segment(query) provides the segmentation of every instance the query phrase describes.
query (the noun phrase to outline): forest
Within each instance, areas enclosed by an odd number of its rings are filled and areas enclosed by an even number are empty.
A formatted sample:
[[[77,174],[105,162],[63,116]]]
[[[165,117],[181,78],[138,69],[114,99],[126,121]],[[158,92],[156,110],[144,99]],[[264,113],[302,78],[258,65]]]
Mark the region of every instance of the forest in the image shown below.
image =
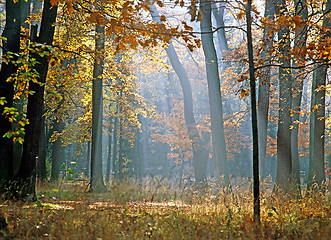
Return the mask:
[[[330,186],[331,182],[331,87],[329,67],[331,63],[331,0],[80,0],[0,0],[0,239],[249,239],[328,239],[331,234]]]

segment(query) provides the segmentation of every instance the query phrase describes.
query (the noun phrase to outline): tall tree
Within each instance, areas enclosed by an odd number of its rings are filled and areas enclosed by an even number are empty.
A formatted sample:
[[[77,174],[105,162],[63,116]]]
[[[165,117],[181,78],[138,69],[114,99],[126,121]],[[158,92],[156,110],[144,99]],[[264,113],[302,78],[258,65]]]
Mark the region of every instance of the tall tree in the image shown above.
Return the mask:
[[[25,186],[22,192],[22,197],[29,199],[35,199],[35,190],[36,168],[36,160],[39,153],[39,141],[42,123],[42,114],[44,95],[44,85],[46,81],[48,66],[48,60],[46,56],[35,55],[38,62],[35,67],[39,74],[38,83],[32,82],[29,83],[29,90],[34,92],[34,94],[28,96],[27,117],[29,119],[29,123],[26,127],[26,132],[20,169],[18,173],[18,180]],[[42,17],[40,33],[36,40],[37,43],[52,45],[54,35],[55,25],[54,26],[57,14],[57,5],[53,6],[49,0],[45,0]]]
[[[13,97],[14,91],[12,82],[7,82],[8,78],[17,71],[17,66],[12,62],[16,59],[14,54],[13,57],[9,62],[2,61],[1,69],[0,74],[0,97],[5,99],[6,102],[5,105],[1,99],[2,104],[0,104],[0,139],[0,180],[6,181],[11,179],[13,174],[13,140],[2,136],[9,131],[12,130],[12,125],[3,113],[5,106],[9,108],[13,106]],[[5,28],[2,35],[5,39],[3,41],[3,55],[6,55],[10,53],[18,53],[20,49],[20,33],[21,21],[20,2],[12,0],[6,0],[6,23]]]
[[[268,123],[269,101],[270,78],[270,74],[271,68],[266,66],[262,71],[259,78],[258,99],[258,129],[259,135],[258,133],[259,151],[260,173],[261,179],[264,175],[264,168],[266,156],[267,142],[267,129]],[[272,47],[272,43],[274,36],[272,32],[272,27],[267,25],[263,32],[263,45],[264,43],[263,49],[261,53],[261,57],[267,64],[266,60],[268,56],[267,51]],[[264,15],[266,23],[267,24],[269,23],[269,20],[273,19],[274,13],[274,6],[272,0],[266,0],[265,7],[265,11]]]
[[[102,166],[102,139],[103,99],[103,86],[102,79],[104,59],[105,31],[105,27],[97,24],[95,30],[95,55],[93,73],[92,98],[92,139],[91,162],[91,174],[90,191],[95,192],[105,191],[106,189],[103,179]]]
[[[108,145],[108,151],[107,160],[106,171],[106,175],[105,179],[106,183],[108,183],[110,179],[111,166],[111,162],[112,148],[112,143],[113,129],[111,125],[109,128]],[[111,118],[110,121],[110,125],[112,124],[113,120],[113,118]]]
[[[51,181],[58,181],[60,176],[60,171],[61,165],[64,161],[64,153],[65,155],[64,149],[62,146],[62,142],[60,137],[58,137],[54,143],[53,141],[52,158],[51,178]],[[56,119],[53,126],[53,130],[55,134],[61,133],[63,131],[64,127],[64,123],[62,119]]]
[[[114,122],[114,126],[113,137],[112,142],[113,140],[113,146],[112,163],[112,170],[113,176],[114,178],[118,178],[118,166],[117,168],[116,164],[118,161],[118,134],[119,122],[119,118],[117,117],[115,117]]]
[[[308,183],[308,187],[312,187],[316,182],[320,188],[322,183],[325,179],[324,158],[325,127],[325,89],[328,65],[328,58],[321,58],[316,60],[318,62],[315,66],[313,76],[311,102],[310,131],[309,159]],[[331,21],[330,17],[331,5],[331,0],[327,0],[326,5],[324,12],[324,16],[323,25],[325,31],[321,37],[320,42],[328,45],[329,40],[331,36],[330,32],[331,30]]]
[[[291,58],[289,53],[290,47],[290,32],[288,27],[280,23],[280,29],[278,29],[278,41],[280,52],[278,59],[280,67],[278,76],[279,82],[279,110],[277,140],[277,163],[276,184],[276,188],[279,187],[286,189],[288,186],[292,171],[291,142],[291,127],[292,121],[291,117],[292,101],[292,92],[291,63]],[[286,4],[285,0],[278,0],[275,4],[275,12],[277,16],[281,16],[286,9]],[[282,20],[280,17],[277,19]]]
[[[248,0],[246,7],[246,13],[247,29],[246,33],[247,37],[247,46],[249,65],[250,88],[251,90],[251,106],[252,122],[253,144],[253,176],[254,184],[253,188],[254,204],[254,221],[257,227],[260,225],[260,201],[259,178],[259,155],[258,132],[257,118],[256,101],[256,95],[255,76],[254,55],[253,51],[252,30],[252,19],[251,14],[252,4],[252,0]]]
[[[224,177],[224,182],[227,186],[229,180],[228,165],[225,139],[223,121],[222,98],[220,88],[220,81],[219,77],[218,64],[216,52],[213,40],[213,35],[211,19],[212,2],[207,0],[200,0],[201,21],[200,22],[202,44],[205,57],[205,61],[207,76],[208,88],[210,111],[211,126],[212,138],[212,145],[215,164],[215,176],[218,182],[220,180],[220,176],[223,175]]]
[[[292,120],[291,141],[292,172],[293,180],[297,187],[298,196],[300,196],[300,171],[299,162],[298,139],[299,123],[299,119],[301,108],[301,103],[304,78],[303,76],[304,69],[297,68],[299,69],[292,70],[292,76],[293,80],[292,87],[292,91],[293,95],[292,100],[292,109],[293,113]],[[299,48],[303,50],[306,45],[307,37],[307,32],[304,24],[308,17],[308,13],[307,4],[306,0],[296,0],[295,3],[296,8],[295,10],[297,15],[301,18],[302,22],[301,27],[298,27],[299,31],[296,31],[295,35],[294,45]],[[298,61],[304,62],[299,56],[295,56],[292,62],[292,67],[294,68],[299,67]]]
[[[209,152],[206,147],[206,142],[200,136],[197,128],[197,124],[194,116],[193,105],[192,91],[190,82],[185,69],[179,59],[175,49],[171,41],[165,50],[172,66],[178,77],[181,86],[184,99],[184,117],[190,140],[192,144],[193,154],[193,165],[195,176],[197,183],[201,183],[206,181],[206,175],[207,163]],[[156,5],[150,5],[150,10],[152,17],[155,22],[160,22],[160,16],[155,6]]]

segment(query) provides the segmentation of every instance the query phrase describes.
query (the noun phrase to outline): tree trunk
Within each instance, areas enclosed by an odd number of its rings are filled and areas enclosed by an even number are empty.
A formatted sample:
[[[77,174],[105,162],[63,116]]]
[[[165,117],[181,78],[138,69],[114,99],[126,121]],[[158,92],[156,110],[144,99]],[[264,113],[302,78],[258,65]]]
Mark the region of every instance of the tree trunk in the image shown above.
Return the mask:
[[[20,5],[20,15],[21,15],[20,19],[20,23],[21,27],[25,30],[27,30],[28,31],[24,33],[28,33],[29,28],[29,24],[26,21],[28,17],[30,14],[30,0],[26,1],[19,1]],[[22,155],[23,147],[21,143],[17,142],[13,144],[13,173],[14,177],[18,173],[20,166]],[[26,103],[26,99],[22,97],[21,98],[15,99],[13,101],[13,107],[17,109],[17,112],[22,113],[24,113],[24,106]],[[20,115],[16,118],[16,122],[13,122],[13,130],[19,127],[18,122],[22,120],[24,115]]]
[[[44,82],[45,84],[48,68],[48,58],[37,55],[35,57],[39,63],[35,67],[37,71],[40,75],[38,79],[39,83],[29,82],[29,90],[34,92],[34,94],[28,96],[27,116],[29,123],[26,127],[26,131],[25,140],[23,146],[23,151],[21,165],[18,175],[18,179],[22,182],[23,186],[25,186],[21,196],[30,200],[35,198],[36,161],[36,159],[39,153],[39,141],[41,128],[42,114],[44,95]],[[52,6],[49,0],[44,0],[44,6],[40,34],[36,42],[51,45],[53,41],[54,31],[55,28],[54,23],[56,19],[57,11],[57,6]]]
[[[91,164],[91,141],[88,141],[87,144],[87,177],[90,178],[91,174],[90,168]]]
[[[17,67],[11,61],[7,64],[2,62],[0,74],[0,97],[5,97],[7,103],[3,105],[0,104],[0,173],[0,181],[6,181],[10,180],[13,176],[13,141],[11,138],[3,137],[8,131],[12,130],[12,125],[7,118],[3,115],[4,107],[13,107],[13,83],[7,81],[11,74],[13,74],[17,71]],[[18,53],[20,49],[20,4],[19,2],[15,3],[13,0],[6,0],[6,24],[2,36],[8,40],[3,40],[3,55],[10,53]],[[11,60],[15,60],[15,56],[14,58]]]
[[[221,73],[222,71],[223,73],[227,66],[226,66],[225,62],[223,62],[224,51],[228,51],[228,45],[225,32],[224,23],[224,13],[226,8],[225,7],[225,2],[221,2],[218,4],[220,4],[219,8],[215,3],[217,2],[214,0],[214,4],[213,7],[212,12],[216,21],[217,29],[218,29],[217,34],[218,41],[219,45],[220,53],[219,57],[221,60],[222,65],[221,68]]]
[[[190,140],[192,145],[193,155],[193,166],[197,183],[202,183],[206,181],[206,171],[209,152],[206,148],[207,142],[200,138],[197,126],[195,119],[193,109],[193,103],[192,92],[190,82],[185,69],[179,60],[178,56],[171,42],[170,42],[167,48],[165,48],[167,54],[172,66],[178,77],[180,82],[184,99],[184,117]],[[156,22],[160,22],[159,18],[159,14],[155,6],[156,5],[150,5],[150,12],[154,21]]]
[[[247,32],[246,31],[247,37],[247,47],[249,63],[250,88],[251,90],[251,106],[252,122],[253,144],[253,181],[254,211],[254,218],[255,226],[259,228],[260,222],[260,206],[259,173],[259,156],[258,133],[257,119],[256,102],[256,95],[255,74],[254,57],[253,50],[252,33],[252,29],[251,8],[252,0],[248,0],[247,3],[246,10]]]
[[[291,117],[292,99],[292,80],[290,71],[291,63],[291,58],[289,54],[290,42],[290,38],[289,29],[286,27],[282,27],[278,33],[278,41],[281,46],[281,50],[279,60],[279,64],[283,66],[279,68],[279,116],[278,121],[277,144],[277,161],[276,188],[279,187],[288,190],[290,180],[291,180],[292,167],[291,146],[291,127],[292,121]],[[285,0],[279,0],[275,5],[275,11],[278,16],[280,16],[286,8],[285,5]]]
[[[118,160],[118,172],[119,180],[123,180],[123,132],[122,119],[120,116],[119,121],[119,141]],[[121,113],[121,110],[120,111]]]
[[[106,183],[108,183],[110,179],[111,166],[111,162],[112,146],[112,127],[109,128],[108,146],[108,154],[107,159],[106,174],[105,179]],[[110,121],[112,124],[112,117]]]
[[[292,91],[293,95],[292,100],[292,108],[293,112],[292,121],[291,142],[292,169],[292,174],[294,182],[297,186],[296,189],[298,197],[302,196],[301,195],[300,186],[300,170],[299,161],[298,142],[299,120],[300,113],[301,109],[301,102],[304,79],[302,75],[304,69],[298,69],[292,71],[292,76],[293,80],[292,87]],[[304,24],[308,17],[308,12],[305,0],[301,1],[295,0],[296,9],[296,13],[302,18]],[[294,45],[300,48],[304,48],[306,44],[307,34],[303,26],[302,31],[296,32],[296,36],[295,38]],[[299,58],[294,58],[292,62],[292,67],[298,67],[297,61],[303,60]]]
[[[102,129],[103,107],[103,91],[102,82],[104,49],[105,33],[105,27],[97,25],[96,27],[95,46],[95,59],[93,73],[92,100],[93,104],[92,111],[92,141],[91,164],[91,173],[90,192],[100,192],[107,191],[103,181],[102,164]]]
[[[312,88],[311,103],[310,130],[309,162],[308,181],[308,188],[314,187],[315,182],[317,185],[317,189],[322,187],[321,184],[325,181],[324,156],[325,127],[325,90],[327,73],[328,65],[325,65],[330,61],[326,60],[320,59],[321,65],[317,65],[314,70]],[[329,13],[331,9],[331,0],[327,0],[326,4],[325,13],[323,24],[328,31],[325,35],[321,37],[321,41],[329,41],[325,38],[330,38],[331,21]]]
[[[65,156],[64,147],[62,147],[62,142],[60,138],[59,138],[53,143],[52,160],[51,177],[51,181],[57,181],[59,180],[60,172],[61,165],[64,161]],[[62,132],[64,128],[64,124],[62,120],[58,120],[58,121],[55,120],[53,128],[55,134],[55,132],[61,133]]]
[[[205,0],[200,0],[201,16],[202,18],[200,24],[202,35],[202,43],[205,59],[208,87],[210,110],[212,141],[213,151],[215,162],[215,173],[216,181],[220,182],[221,175],[225,176],[224,177],[224,184],[228,185],[229,178],[227,156],[223,122],[222,97],[221,98],[219,73],[218,68],[216,52],[213,39],[211,20],[211,1]]]
[[[114,178],[118,178],[118,167],[116,167],[116,163],[118,159],[118,124],[119,119],[117,116],[114,121],[113,141],[113,148],[112,165],[112,171]]]
[[[312,88],[311,105],[310,128],[310,135],[309,158],[308,183],[308,188],[314,187],[315,182],[317,185],[317,189],[321,187],[322,182],[325,181],[324,156],[325,125],[325,89],[324,87],[326,83],[327,69],[328,67],[325,65],[317,65],[314,70]],[[326,2],[329,3],[330,1]]]
[[[262,70],[261,75],[259,79],[258,100],[258,130],[259,134],[258,137],[259,147],[260,177],[263,178],[264,176],[264,168],[266,156],[267,140],[267,127],[268,123],[269,101],[270,78],[270,74],[271,67],[267,67]],[[269,35],[269,31],[273,29],[269,27],[264,29],[263,36],[263,40],[266,45],[261,54],[261,58],[266,62],[267,56],[267,50],[272,47],[272,43],[274,36],[274,34]],[[271,19],[274,17],[274,6],[272,0],[266,0],[264,17]]]

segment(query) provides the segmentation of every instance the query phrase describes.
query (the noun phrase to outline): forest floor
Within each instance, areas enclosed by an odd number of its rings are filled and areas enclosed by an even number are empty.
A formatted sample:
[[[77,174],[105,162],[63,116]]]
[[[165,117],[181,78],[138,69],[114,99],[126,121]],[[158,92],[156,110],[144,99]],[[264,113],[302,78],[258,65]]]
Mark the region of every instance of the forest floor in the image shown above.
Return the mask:
[[[86,193],[87,182],[81,181],[64,182],[56,184],[45,183],[39,184],[37,190],[38,202],[31,203],[0,200],[0,211],[8,222],[8,229],[13,239],[104,239],[239,239],[330,239],[331,233],[330,192],[325,195],[318,193],[297,200],[283,196],[271,194],[271,185],[262,186],[261,209],[261,224],[260,231],[254,230],[254,223],[252,219],[252,203],[251,184],[248,180],[243,181],[238,185],[229,189],[211,187],[203,191],[164,182],[157,179],[150,179],[144,184],[138,184],[133,181],[122,183],[113,183],[108,186],[109,192],[101,194]]]

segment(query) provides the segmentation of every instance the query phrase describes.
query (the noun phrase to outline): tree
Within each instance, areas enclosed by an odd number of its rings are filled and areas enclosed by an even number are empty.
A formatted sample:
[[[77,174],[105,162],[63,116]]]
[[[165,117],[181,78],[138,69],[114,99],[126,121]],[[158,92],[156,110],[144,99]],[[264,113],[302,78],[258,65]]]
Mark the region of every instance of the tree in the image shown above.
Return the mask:
[[[327,73],[329,58],[319,57],[316,64],[314,68],[312,85],[311,106],[310,129],[309,162],[308,183],[308,187],[313,187],[316,182],[319,188],[325,179],[324,158],[325,128],[325,90]],[[323,32],[320,40],[322,44],[329,45],[330,41],[331,20],[330,17],[331,5],[331,1],[327,0],[325,7],[324,14],[323,26],[324,34]]]
[[[281,23],[287,19],[281,16],[285,10],[286,12],[286,4],[284,0],[280,0],[275,3],[275,12],[277,15],[280,28],[278,31],[278,42],[280,50],[278,61],[280,65],[278,77],[279,81],[279,110],[277,140],[277,165],[276,184],[276,188],[278,187],[286,189],[292,173],[291,141],[291,129],[292,121],[291,117],[292,101],[292,88],[291,65],[291,58],[289,54],[290,46],[290,32],[287,25],[286,27]]]
[[[293,127],[291,131],[291,146],[292,168],[292,174],[294,182],[297,186],[298,196],[302,195],[301,194],[300,187],[300,173],[298,144],[299,120],[300,113],[301,109],[301,104],[304,79],[303,73],[305,69],[301,68],[292,70],[292,76],[293,80],[292,87],[292,110],[293,114],[292,119],[292,125]],[[307,4],[305,0],[295,1],[296,11],[297,16],[299,16],[302,22],[300,28],[298,25],[298,31],[295,32],[296,36],[293,45],[303,50],[306,45],[307,39],[307,33],[305,30],[305,23],[308,18],[308,11]],[[298,54],[294,58],[291,65],[295,68],[303,64],[300,62],[305,62],[303,57]]]
[[[253,181],[254,211],[254,221],[257,227],[260,225],[260,201],[259,178],[259,155],[258,132],[257,118],[256,101],[256,95],[255,76],[254,55],[253,50],[252,31],[251,26],[252,28],[252,20],[251,16],[252,0],[247,0],[246,10],[247,32],[246,30],[247,38],[247,47],[249,63],[249,75],[250,79],[251,99],[252,124],[253,140]]]
[[[16,59],[14,54],[19,52],[20,48],[20,33],[21,21],[20,2],[9,0],[6,3],[6,24],[2,36],[4,38],[3,43],[3,55],[10,58],[6,61],[2,61],[0,76],[0,127],[0,176],[0,180],[7,181],[11,179],[13,174],[13,140],[3,136],[12,129],[12,124],[3,113],[5,109],[12,108],[13,104],[13,98],[14,92],[13,83],[6,80],[17,71],[18,66],[13,63]]]
[[[51,181],[58,181],[60,176],[60,171],[61,165],[64,161],[64,149],[62,146],[62,142],[60,137],[56,137],[58,138],[53,142],[52,157],[51,179]],[[53,126],[53,132],[54,130],[53,137],[54,135],[55,134],[59,134],[63,131],[64,127],[64,123],[62,119],[55,119]]]
[[[261,71],[259,79],[258,98],[258,135],[259,149],[260,175],[262,179],[264,175],[264,168],[267,150],[267,128],[268,124],[269,102],[269,96],[271,67],[266,67]],[[269,33],[272,31],[272,26],[268,25],[274,16],[274,6],[272,0],[266,0],[265,7],[264,19],[266,25],[263,31],[263,48],[260,56],[263,61],[267,63],[267,58],[268,56],[267,51],[272,47],[272,43],[274,35]]]
[[[185,69],[179,60],[178,56],[174,47],[171,40],[169,44],[165,49],[166,52],[172,66],[178,77],[181,86],[184,99],[184,112],[185,122],[190,140],[192,145],[193,153],[193,165],[195,174],[195,178],[197,183],[204,183],[206,180],[206,171],[208,156],[209,153],[205,146],[206,145],[206,141],[200,137],[193,111],[193,102],[191,85]],[[160,16],[155,6],[156,5],[150,5],[150,10],[152,17],[155,22],[160,22]]]
[[[95,55],[93,73],[92,96],[92,139],[91,162],[91,172],[90,191],[95,192],[101,192],[106,190],[103,179],[102,166],[102,137],[103,101],[103,85],[102,81],[103,67],[104,62],[103,59],[104,54],[105,34],[105,27],[97,24],[95,30]]]
[[[41,130],[42,113],[44,96],[44,85],[46,81],[48,66],[48,60],[46,56],[35,55],[36,58],[39,63],[34,66],[39,74],[38,83],[30,82],[29,86],[29,90],[35,93],[28,96],[27,117],[29,119],[29,123],[26,128],[25,140],[23,146],[23,150],[21,163],[17,178],[20,183],[23,187],[21,197],[32,200],[36,198],[35,193],[36,169],[36,160],[39,153],[39,141]],[[38,43],[43,44],[52,45],[55,27],[54,25],[57,14],[57,6],[53,6],[49,0],[45,0],[41,25],[40,33],[36,40]]]
[[[207,74],[208,90],[209,95],[210,115],[211,123],[212,141],[213,153],[215,164],[215,176],[218,182],[220,179],[220,175],[224,175],[224,182],[227,186],[229,178],[227,157],[224,130],[223,121],[222,98],[220,90],[220,84],[218,67],[218,63],[213,38],[211,19],[211,9],[212,4],[211,1],[205,0],[200,0],[201,21],[200,22],[202,45],[205,57],[205,62]]]

